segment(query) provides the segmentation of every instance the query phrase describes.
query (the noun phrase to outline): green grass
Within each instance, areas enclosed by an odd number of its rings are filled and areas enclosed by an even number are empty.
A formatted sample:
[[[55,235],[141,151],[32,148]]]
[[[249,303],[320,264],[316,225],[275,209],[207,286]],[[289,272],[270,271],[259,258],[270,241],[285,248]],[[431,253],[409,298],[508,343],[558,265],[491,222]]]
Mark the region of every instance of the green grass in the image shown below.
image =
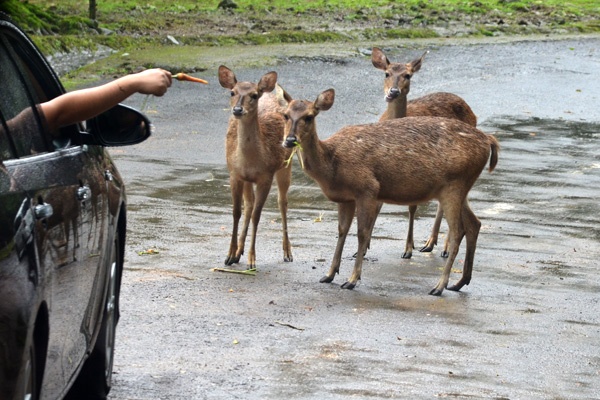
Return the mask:
[[[501,18],[508,24],[517,23],[519,19],[539,16],[552,25],[581,30],[582,25],[589,30],[595,30],[600,16],[600,0],[573,0],[569,1],[551,0],[405,0],[294,0],[234,0],[239,7],[228,11],[218,9],[219,0],[148,0],[141,2],[130,0],[97,0],[97,22],[103,27],[131,35],[143,33],[148,34],[158,27],[193,24],[198,19],[223,17],[227,15],[242,17],[253,20],[275,15],[292,20],[310,17],[327,19],[331,15],[340,14],[346,22],[371,20],[375,23],[387,19],[394,21],[400,18],[413,22],[414,27],[442,24],[450,20],[460,21],[466,16],[476,17],[489,16]],[[88,0],[28,0],[24,2],[17,0],[0,0],[0,9],[5,9],[32,32],[39,31],[40,27],[46,31],[64,34],[73,34],[83,31],[82,27],[93,26],[94,22],[88,19]],[[202,20],[197,25],[197,31],[202,32]]]
[[[600,3],[596,0],[573,0],[569,1],[551,0],[536,0],[530,1],[504,0],[404,0],[400,2],[395,0],[272,0],[267,3],[263,0],[234,0],[239,6],[231,11],[237,14],[260,13],[273,13],[289,15],[309,13],[326,13],[342,12],[360,19],[365,12],[384,18],[393,17],[398,14],[404,14],[413,17],[434,13],[441,16],[458,14],[467,15],[477,15],[493,13],[510,16],[516,14],[551,13],[571,19],[578,16],[600,17]],[[140,24],[143,29],[144,21],[140,16],[149,16],[158,13],[168,16],[194,13],[209,14],[218,12],[218,0],[203,1],[189,0],[170,1],[166,0],[148,0],[141,2],[129,0],[120,1],[108,0],[98,0],[97,5],[99,23],[123,23],[126,19],[131,24]],[[28,5],[52,12],[60,16],[68,15],[72,18],[88,18],[88,2],[84,0],[57,0],[50,2],[46,0],[27,0]],[[2,0],[0,4],[7,3],[20,2],[17,0]]]
[[[435,9],[441,11],[450,11],[459,10],[470,13],[496,9],[502,12],[531,10],[540,7],[556,8],[571,12],[597,12],[600,6],[597,0],[574,0],[570,1],[550,0],[521,1],[501,0],[480,0],[476,1],[454,0],[404,0],[400,2],[391,0],[272,0],[267,3],[263,0],[236,0],[239,10],[249,9],[277,11],[300,12],[319,10],[329,11],[338,9],[355,10],[366,8],[372,8],[391,7],[395,9]],[[120,1],[99,0],[97,6],[99,13],[110,13],[135,10],[168,12],[215,11],[220,1],[184,0],[175,1],[167,0],[147,0],[142,2],[130,0]],[[46,0],[29,0],[28,2],[45,8],[54,7],[59,11],[74,12],[87,12],[88,2],[84,0],[56,0],[50,2]]]
[[[442,35],[483,36],[564,33],[600,33],[600,0],[312,0],[234,0],[238,8],[226,10],[218,9],[219,0],[97,0],[97,21],[88,19],[88,0],[0,0],[0,9],[9,13],[31,36],[45,54],[77,48],[94,49],[100,44],[131,54],[129,61],[115,56],[82,71],[82,75],[115,74],[126,72],[138,65],[147,66],[152,63],[152,57],[145,54],[177,52],[166,39],[167,34],[173,35],[181,44],[198,48],[221,48],[254,45],[264,46],[294,43],[356,43],[362,41],[375,42],[385,40],[438,37],[450,24],[458,24],[464,28]],[[182,68],[203,68],[187,61],[180,64]],[[118,33],[112,35],[98,34],[97,27]],[[81,79],[73,73],[72,80]]]

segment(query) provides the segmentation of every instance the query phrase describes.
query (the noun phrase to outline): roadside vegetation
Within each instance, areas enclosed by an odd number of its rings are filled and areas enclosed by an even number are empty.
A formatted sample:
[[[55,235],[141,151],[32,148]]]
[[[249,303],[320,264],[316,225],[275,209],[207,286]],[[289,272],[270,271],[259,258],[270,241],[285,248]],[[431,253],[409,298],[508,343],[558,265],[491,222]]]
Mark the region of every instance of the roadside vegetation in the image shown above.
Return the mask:
[[[268,2],[261,0],[146,0],[142,2],[131,0],[96,0],[96,19],[90,19],[89,2],[84,0],[0,0],[0,9],[10,14],[32,37],[46,55],[81,49],[95,50],[99,46],[105,46],[121,54],[140,54],[152,50],[156,53],[168,53],[171,60],[178,59],[175,49],[168,49],[176,44],[201,48],[290,43],[350,43],[408,38],[465,37],[540,34],[600,33],[600,3],[596,0],[386,0],[272,0]],[[100,74],[128,72],[134,62],[124,66],[109,62],[92,67]]]

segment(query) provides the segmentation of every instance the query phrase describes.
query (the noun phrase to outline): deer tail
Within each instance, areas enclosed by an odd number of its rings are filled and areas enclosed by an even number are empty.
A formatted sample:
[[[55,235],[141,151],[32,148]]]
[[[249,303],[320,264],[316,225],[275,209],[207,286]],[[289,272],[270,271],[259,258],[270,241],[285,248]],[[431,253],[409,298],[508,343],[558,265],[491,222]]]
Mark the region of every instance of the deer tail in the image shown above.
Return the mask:
[[[492,135],[488,135],[488,139],[490,144],[491,150],[491,154],[489,168],[489,172],[492,172],[496,166],[498,161],[498,154],[500,147],[500,145],[496,137]]]

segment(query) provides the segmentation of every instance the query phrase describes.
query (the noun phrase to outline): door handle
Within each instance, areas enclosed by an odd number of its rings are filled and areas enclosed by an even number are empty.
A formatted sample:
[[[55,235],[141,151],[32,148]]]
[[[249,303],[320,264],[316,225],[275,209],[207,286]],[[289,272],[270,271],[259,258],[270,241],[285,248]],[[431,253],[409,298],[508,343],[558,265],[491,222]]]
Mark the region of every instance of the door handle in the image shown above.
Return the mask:
[[[53,207],[48,203],[38,203],[34,208],[35,218],[41,220],[50,218],[53,214]]]
[[[78,200],[83,201],[88,200],[91,196],[91,189],[87,186],[84,185],[84,186],[79,187],[77,191],[77,196]]]

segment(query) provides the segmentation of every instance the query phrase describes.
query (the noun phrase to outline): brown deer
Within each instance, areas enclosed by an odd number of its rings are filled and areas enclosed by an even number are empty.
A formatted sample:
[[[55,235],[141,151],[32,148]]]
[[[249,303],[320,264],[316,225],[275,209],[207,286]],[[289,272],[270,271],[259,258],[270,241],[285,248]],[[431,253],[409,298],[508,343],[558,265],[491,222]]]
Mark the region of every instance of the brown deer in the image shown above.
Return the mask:
[[[410,90],[410,81],[413,75],[420,70],[422,63],[427,52],[408,63],[392,63],[380,48],[374,47],[372,51],[372,62],[373,66],[385,72],[384,87],[385,99],[388,106],[378,121],[383,121],[395,118],[401,118],[409,116],[433,116],[450,118],[460,120],[473,126],[477,125],[477,118],[467,103],[460,97],[451,93],[441,92],[433,93],[408,101],[407,96]],[[435,222],[431,234],[426,243],[419,251],[424,252],[431,252],[436,244],[443,215],[443,209],[438,205]],[[413,231],[416,205],[411,205],[409,209],[409,224],[405,249],[402,258],[411,258],[414,246]],[[447,243],[442,253],[442,257],[447,257]]]
[[[438,117],[409,117],[362,125],[346,126],[327,139],[321,141],[317,135],[315,119],[319,112],[330,109],[334,101],[334,89],[321,92],[315,102],[292,100],[286,112],[285,147],[299,146],[305,172],[317,182],[326,196],[338,204],[338,239],[330,270],[320,281],[330,283],[339,271],[344,243],[356,210],[358,245],[353,273],[341,288],[353,289],[361,277],[362,264],[380,202],[404,205],[416,205],[436,198],[444,210],[449,227],[449,254],[440,281],[429,293],[439,296],[448,285],[450,271],[462,240],[466,235],[466,255],[461,279],[448,289],[456,291],[470,283],[477,240],[481,223],[469,207],[467,194],[488,162],[490,173],[497,164],[499,145],[496,139],[461,121]]]
[[[291,181],[291,167],[286,168],[283,162],[291,156],[291,150],[283,148],[281,144],[284,132],[285,121],[283,115],[285,101],[271,93],[276,87],[277,73],[272,71],[264,75],[258,83],[238,82],[233,72],[225,66],[220,66],[218,70],[219,81],[221,86],[231,91],[231,105],[232,115],[229,120],[226,138],[226,155],[227,165],[230,175],[230,182],[233,205],[233,227],[229,251],[224,264],[229,265],[238,263],[243,252],[249,224],[251,218],[253,227],[248,258],[248,269],[256,268],[256,257],[255,248],[257,229],[263,207],[275,177],[278,188],[278,203],[282,219],[283,237],[283,255],[286,262],[293,261],[292,252],[287,229],[287,194]],[[244,222],[238,239],[238,230],[242,209],[242,200],[244,200]]]

